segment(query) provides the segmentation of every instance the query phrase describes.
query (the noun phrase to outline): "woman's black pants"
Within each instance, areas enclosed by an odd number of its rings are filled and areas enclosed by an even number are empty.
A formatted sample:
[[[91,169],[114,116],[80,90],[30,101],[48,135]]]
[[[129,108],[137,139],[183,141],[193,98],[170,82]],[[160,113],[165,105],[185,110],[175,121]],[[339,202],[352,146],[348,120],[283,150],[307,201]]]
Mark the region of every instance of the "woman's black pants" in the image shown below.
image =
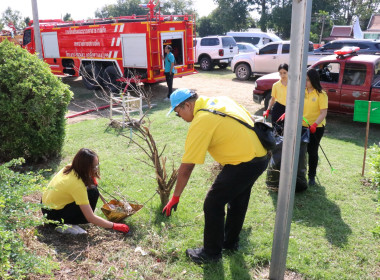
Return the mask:
[[[309,164],[308,177],[311,178],[315,178],[318,162],[318,152],[319,146],[322,136],[323,136],[325,127],[321,127],[317,127],[316,131],[314,134],[310,134],[310,140],[308,144],[307,150],[308,154],[308,166]]]
[[[74,202],[67,205],[62,209],[58,210],[42,208],[42,213],[47,215],[47,219],[51,220],[58,221],[65,224],[84,224],[88,223],[87,219],[84,216],[79,206]],[[87,189],[88,197],[90,205],[93,211],[95,211],[96,206],[99,196],[99,192],[97,188],[90,188],[92,189]]]
[[[265,157],[255,158],[248,162],[241,163],[237,165],[225,165],[222,170],[218,175],[206,196],[204,203],[205,226],[204,229],[204,249],[207,254],[216,255],[221,253],[222,247],[227,248],[231,248],[237,245],[239,240],[239,235],[243,225],[250,197],[251,189],[254,183],[260,175],[264,172],[268,165],[269,157]],[[227,203],[227,216],[225,220],[225,206]]]

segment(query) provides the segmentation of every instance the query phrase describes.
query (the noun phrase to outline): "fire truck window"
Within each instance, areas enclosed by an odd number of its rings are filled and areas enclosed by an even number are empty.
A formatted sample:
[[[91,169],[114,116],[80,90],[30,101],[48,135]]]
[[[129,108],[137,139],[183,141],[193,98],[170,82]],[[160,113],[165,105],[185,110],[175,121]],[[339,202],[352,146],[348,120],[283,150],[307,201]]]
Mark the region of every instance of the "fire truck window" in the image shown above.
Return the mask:
[[[321,82],[334,83],[338,83],[339,79],[340,68],[340,64],[338,63],[322,63],[317,65],[313,68],[317,70],[320,76],[320,80]]]
[[[346,63],[346,64],[343,77],[343,84],[348,85],[360,85],[364,84],[366,76],[366,72],[367,70],[366,65],[362,64],[352,63]]]
[[[30,43],[31,41],[31,29],[28,29],[30,30],[26,30],[24,33],[23,40],[23,46],[24,46]]]

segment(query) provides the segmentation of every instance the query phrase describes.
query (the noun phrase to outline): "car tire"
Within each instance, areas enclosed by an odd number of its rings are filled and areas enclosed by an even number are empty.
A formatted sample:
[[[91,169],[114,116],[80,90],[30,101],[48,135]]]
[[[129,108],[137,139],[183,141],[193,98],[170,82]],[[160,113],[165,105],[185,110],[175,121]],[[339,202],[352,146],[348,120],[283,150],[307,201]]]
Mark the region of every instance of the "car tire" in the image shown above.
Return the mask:
[[[90,90],[95,90],[99,88],[101,83],[101,81],[99,73],[99,69],[96,65],[92,64],[89,64],[85,66],[81,65],[81,70],[82,80],[85,87]]]
[[[106,67],[103,73],[104,86],[110,90],[112,92],[119,92],[121,88],[121,83],[117,81],[116,80],[120,78],[120,76],[115,66],[110,66]]]
[[[264,107],[266,111],[267,109],[268,108],[271,97],[271,91],[267,91],[265,96],[264,99]]]
[[[210,58],[208,57],[202,57],[200,61],[200,68],[204,71],[208,71],[212,69],[212,62]]]
[[[235,68],[235,74],[238,80],[243,80],[241,81],[247,80],[249,79],[251,75],[251,71],[250,66],[244,63],[240,64]]]
[[[219,63],[218,66],[220,69],[223,69],[227,68],[228,64],[226,63]]]

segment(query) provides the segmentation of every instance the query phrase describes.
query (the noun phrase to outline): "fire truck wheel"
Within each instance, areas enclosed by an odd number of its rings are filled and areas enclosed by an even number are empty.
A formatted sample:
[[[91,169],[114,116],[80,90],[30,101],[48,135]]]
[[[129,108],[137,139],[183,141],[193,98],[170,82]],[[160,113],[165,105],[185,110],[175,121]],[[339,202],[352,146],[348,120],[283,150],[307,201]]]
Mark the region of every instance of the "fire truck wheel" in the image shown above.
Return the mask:
[[[103,80],[105,87],[109,89],[112,92],[119,92],[120,90],[121,83],[117,81],[116,80],[120,78],[120,76],[118,72],[115,68],[114,66],[109,66],[105,68],[103,75]]]
[[[212,63],[210,58],[208,57],[205,57],[201,58],[200,62],[200,66],[203,71],[208,71],[212,69]]]
[[[82,79],[83,83],[87,89],[92,90],[98,89],[101,82],[101,80],[99,80],[99,68],[94,65],[90,64],[88,66],[87,64],[84,68],[84,70],[82,66]]]

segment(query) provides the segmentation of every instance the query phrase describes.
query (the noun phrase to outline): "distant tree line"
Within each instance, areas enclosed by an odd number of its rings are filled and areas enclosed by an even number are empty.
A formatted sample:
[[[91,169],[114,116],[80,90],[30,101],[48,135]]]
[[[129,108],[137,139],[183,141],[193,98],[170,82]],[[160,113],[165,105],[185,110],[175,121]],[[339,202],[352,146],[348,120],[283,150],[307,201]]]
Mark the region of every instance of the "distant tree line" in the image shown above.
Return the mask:
[[[259,28],[263,31],[272,30],[283,39],[290,38],[291,22],[292,0],[213,0],[217,6],[208,16],[199,17],[193,7],[193,0],[173,0],[159,2],[161,14],[196,14],[196,28],[197,36],[218,35],[222,35],[229,31],[245,31],[249,28]],[[312,6],[312,11],[310,41],[318,42],[320,38],[329,36],[333,25],[351,25],[354,16],[358,16],[362,30],[366,29],[372,13],[380,13],[380,0],[314,0]],[[115,4],[109,4],[97,9],[95,13],[95,17],[100,18],[105,18],[129,15],[144,15],[148,13],[148,10],[139,6],[139,4],[147,3],[147,0],[117,0]],[[13,11],[9,7],[2,14],[0,20],[0,29],[9,21],[13,22],[17,29],[23,28],[30,20],[28,17],[23,19],[18,11]],[[71,15],[66,13],[63,20],[67,21],[72,19]],[[253,12],[260,17],[255,20],[251,15]]]
[[[214,0],[218,7],[207,16],[199,19],[197,23],[197,30],[200,36],[220,34],[230,31],[244,31],[250,28],[259,28],[263,31],[272,30],[283,39],[290,39],[292,4],[293,0]],[[362,30],[366,30],[370,18],[373,13],[380,13],[380,0],[359,0],[355,1],[349,0],[315,0],[312,4],[312,11],[310,41],[318,42],[323,25],[323,32],[322,37],[328,37],[331,31],[333,25],[352,25],[353,16],[358,16]],[[255,20],[251,17],[250,12],[255,12],[259,15],[259,19]]]

